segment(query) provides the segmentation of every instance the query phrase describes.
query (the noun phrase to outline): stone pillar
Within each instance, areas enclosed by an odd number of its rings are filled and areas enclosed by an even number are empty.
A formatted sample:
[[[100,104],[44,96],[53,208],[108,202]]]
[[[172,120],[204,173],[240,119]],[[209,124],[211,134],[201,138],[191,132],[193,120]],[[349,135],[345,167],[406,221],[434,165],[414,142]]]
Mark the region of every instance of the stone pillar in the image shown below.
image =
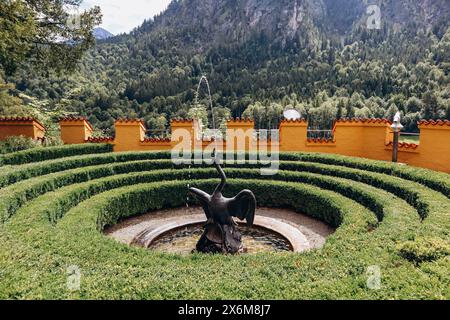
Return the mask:
[[[66,144],[81,144],[87,142],[88,139],[91,138],[94,130],[90,123],[88,122],[86,118],[82,117],[67,117],[59,121],[61,132],[61,137],[62,141]]]
[[[257,142],[255,139],[255,124],[253,120],[234,119],[227,121],[226,140],[226,151],[232,153],[238,151],[250,151],[248,152],[256,151],[257,147]]]
[[[114,142],[115,144],[114,151],[118,152],[127,151],[137,151],[141,149],[141,142],[145,141],[146,129],[143,121],[139,119],[120,119],[115,121],[115,138]]]
[[[0,117],[0,140],[4,140],[9,137],[14,136],[25,136],[34,139],[40,139],[44,138],[46,130],[44,126],[38,121],[30,117]]]
[[[307,136],[308,122],[305,120],[283,120],[280,125],[280,151],[304,151],[306,148]]]

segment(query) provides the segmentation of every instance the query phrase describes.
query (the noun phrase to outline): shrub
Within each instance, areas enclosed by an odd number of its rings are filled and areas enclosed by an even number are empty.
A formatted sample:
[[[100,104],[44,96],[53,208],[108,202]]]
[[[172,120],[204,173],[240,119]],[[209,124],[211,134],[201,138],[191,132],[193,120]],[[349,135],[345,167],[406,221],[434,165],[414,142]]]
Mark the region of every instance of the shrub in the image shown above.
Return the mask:
[[[398,165],[386,162],[354,158],[337,155],[330,155],[311,153],[281,153],[280,158],[281,162],[297,162],[299,166],[301,163],[306,169],[308,163],[319,164],[323,164],[325,169],[328,164],[335,167],[346,167],[350,169],[357,169],[361,172],[369,172],[378,173],[416,182],[434,190],[441,192],[448,198],[450,198],[450,175],[425,169]],[[112,162],[122,162],[152,159],[171,159],[171,153],[163,151],[161,152],[139,152],[117,153],[109,155],[92,155],[81,158],[47,161],[14,170],[14,172],[8,173],[8,177],[0,174],[0,187],[22,180],[21,177],[28,178],[35,176],[79,167]],[[71,155],[107,152],[111,151],[111,146],[107,145],[100,145],[109,150],[93,150],[83,153],[76,150],[81,147],[76,145],[63,147],[70,149],[75,149]],[[70,155],[56,155],[48,159],[55,159],[61,156],[65,157]],[[12,164],[19,161],[8,160],[3,164]],[[3,162],[0,156],[0,164]],[[22,159],[22,163],[28,162]]]
[[[395,254],[390,254],[391,245],[386,233],[404,230],[403,225],[393,224],[379,232],[379,239],[375,240],[376,233],[368,234],[365,229],[366,219],[371,214],[366,209],[352,201],[332,192],[297,183],[230,179],[227,191],[231,194],[248,187],[254,190],[261,204],[287,207],[312,215],[337,216],[328,220],[342,221],[341,227],[331,236],[323,249],[301,254],[263,254],[243,256],[221,256],[195,255],[184,257],[157,253],[121,245],[101,235],[98,230],[123,218],[157,209],[183,205],[187,181],[173,181],[134,185],[105,192],[86,201],[70,211],[56,226],[49,227],[41,217],[44,209],[52,208],[55,201],[81,186],[72,186],[55,194],[48,194],[22,210],[20,215],[8,224],[9,236],[5,247],[7,262],[5,271],[20,279],[10,283],[0,283],[0,297],[21,297],[26,294],[30,299],[39,294],[46,298],[66,298],[68,293],[65,286],[66,266],[75,264],[84,270],[82,290],[74,297],[83,299],[134,298],[194,299],[200,297],[220,299],[286,298],[290,299],[309,298],[377,298],[398,295],[402,297],[417,297],[418,293],[403,285],[401,291],[384,287],[373,296],[373,292],[360,285],[366,281],[365,266],[375,262],[383,269],[383,277],[397,276],[390,282],[394,288],[411,276],[411,270],[406,274],[404,268],[392,268],[392,260]],[[215,186],[218,179],[189,182],[210,192]],[[230,291],[226,285],[232,278],[241,284]],[[17,236],[23,245],[13,248],[8,244]],[[28,275],[36,273],[36,269],[40,270],[32,283],[28,281]],[[435,287],[428,297],[434,297],[442,291]],[[236,273],[236,269],[245,270],[251,267],[251,273]],[[411,283],[415,286],[422,286],[420,279]],[[401,222],[407,221],[408,215],[400,215]],[[74,206],[78,201],[75,195],[72,199]],[[266,190],[278,190],[278,195]],[[396,234],[396,238],[402,238],[403,234]],[[107,280],[108,286],[100,285]]]
[[[448,198],[450,198],[450,175],[440,172],[415,167],[403,166],[389,162],[378,161],[366,159],[350,157],[338,155],[329,155],[317,153],[280,153],[280,160],[302,161],[306,162],[321,163],[331,165],[341,166],[390,175],[417,182],[442,193]]]
[[[339,205],[335,204],[335,199],[329,191],[323,191],[316,187],[283,182],[248,180],[232,179],[229,184],[228,193],[233,194],[238,192],[244,188],[250,188],[255,194],[260,205],[271,207],[290,207],[297,211],[331,223],[336,227],[342,223],[343,213]],[[109,225],[113,225],[123,218],[163,208],[179,207],[185,204],[187,190],[186,185],[188,181],[168,181],[150,184],[143,184],[120,189],[111,192],[108,204],[102,208],[97,223],[98,230],[102,230]],[[218,181],[208,180],[196,180],[189,182],[200,188],[212,192]],[[271,187],[274,192],[268,193],[267,186]]]
[[[5,154],[26,150],[36,148],[41,146],[41,143],[28,137],[22,136],[10,136],[12,137],[7,137],[4,141],[0,141],[0,154]]]
[[[122,163],[143,160],[169,159],[171,154],[156,152],[147,153],[141,152],[133,153],[118,153],[92,154],[80,156],[75,156],[67,158],[50,160],[36,163],[32,163],[4,170],[4,172],[0,174],[0,188],[27,179],[43,175],[84,167],[100,165],[106,165],[112,163]]]
[[[66,190],[62,190],[52,206],[45,210],[45,214],[52,223],[56,223],[72,206],[95,195],[112,189],[139,184],[158,182],[162,185],[181,177],[166,170],[152,172],[151,173],[112,177],[99,180],[93,181],[83,186],[75,186]],[[302,209],[307,208],[307,213],[314,217],[322,220],[335,227],[339,226],[342,221],[342,216],[336,212],[326,212],[323,205],[326,205],[323,194],[329,194],[330,191],[321,190],[314,186],[307,187],[316,190],[315,196],[321,201],[311,201],[312,195],[310,195],[305,199],[301,199],[291,198],[292,192],[289,194],[285,183],[270,181],[244,180],[248,187],[249,185],[258,196],[259,204],[263,206],[275,207],[290,206],[294,203],[301,204]],[[151,198],[152,203],[164,198],[165,204],[175,199],[177,205],[184,205],[187,194],[187,184],[199,186],[212,190],[217,182],[216,180],[208,180],[207,183],[203,180],[179,180],[177,186],[182,182],[182,187],[169,190],[165,190],[157,195],[152,195]],[[240,181],[240,185],[244,184],[243,180],[239,179],[231,179],[228,188],[227,195],[231,196],[240,191],[235,187],[236,181]],[[193,178],[198,179],[206,179],[211,176],[212,170],[208,169],[203,169]],[[114,210],[130,212],[128,201],[111,205],[117,208]],[[145,195],[138,201],[131,206],[141,206],[150,195]],[[277,191],[273,193],[266,192],[268,186],[277,186]],[[184,176],[186,179],[188,175],[185,170]],[[172,203],[170,207],[177,206]],[[105,224],[112,224],[110,221]],[[128,206],[126,210],[123,206]]]
[[[322,249],[300,254],[266,254],[231,257],[197,255],[182,257],[156,253],[121,245],[102,236],[98,231],[124,218],[157,209],[185,206],[188,184],[211,192],[219,180],[213,168],[174,167],[168,153],[112,153],[101,155],[77,156],[5,169],[5,176],[26,180],[0,190],[0,208],[9,214],[18,213],[1,227],[2,252],[0,259],[4,274],[11,275],[0,281],[0,298],[23,297],[66,298],[66,265],[78,265],[85,270],[82,289],[75,298],[93,299],[104,298],[197,298],[202,297],[222,299],[277,298],[360,298],[364,299],[393,298],[447,298],[449,293],[442,279],[448,278],[448,269],[441,258],[448,255],[449,201],[439,193],[406,178],[380,171],[341,165],[282,159],[280,165],[281,171],[274,177],[261,177],[257,166],[236,167],[226,164],[225,170],[229,178],[225,196],[232,196],[242,189],[249,188],[255,192],[260,206],[291,208],[339,227]],[[383,286],[377,291],[367,289],[366,267],[377,264],[383,271]],[[431,261],[425,266],[431,271],[424,276],[424,266],[416,267],[417,261]],[[241,284],[232,290],[227,287],[231,278]],[[422,223],[413,207],[420,209],[425,219]],[[411,260],[414,264],[404,261],[398,254]],[[378,225],[376,230],[367,231],[371,225]],[[236,269],[253,271],[236,273]],[[373,213],[381,220],[378,224]]]
[[[107,144],[83,144],[81,145],[76,145],[42,148],[33,149],[6,154],[0,157],[0,165],[19,165],[28,163],[44,161],[46,160],[72,156],[96,153],[101,153],[112,152],[114,146]]]
[[[414,241],[409,241],[399,244],[397,248],[401,256],[411,262],[418,264],[425,262],[431,262],[450,255],[450,244],[446,241],[439,238],[419,238]]]

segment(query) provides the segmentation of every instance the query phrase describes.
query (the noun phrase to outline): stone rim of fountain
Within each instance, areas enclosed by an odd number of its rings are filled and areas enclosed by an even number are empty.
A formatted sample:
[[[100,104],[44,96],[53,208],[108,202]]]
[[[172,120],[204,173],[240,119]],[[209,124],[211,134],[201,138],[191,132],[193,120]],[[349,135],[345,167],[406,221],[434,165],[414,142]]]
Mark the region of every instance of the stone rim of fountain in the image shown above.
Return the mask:
[[[267,230],[268,231],[274,233],[287,240],[291,247],[291,252],[298,253],[304,252],[312,248],[306,236],[301,231],[289,224],[279,220],[269,217],[259,216],[255,218],[254,227]],[[160,226],[154,229],[148,228],[142,231],[132,240],[132,244],[142,246],[149,249],[153,243],[168,233],[173,231],[206,223],[205,216],[201,214],[185,217],[173,217]],[[238,221],[237,221],[240,226],[246,224]]]

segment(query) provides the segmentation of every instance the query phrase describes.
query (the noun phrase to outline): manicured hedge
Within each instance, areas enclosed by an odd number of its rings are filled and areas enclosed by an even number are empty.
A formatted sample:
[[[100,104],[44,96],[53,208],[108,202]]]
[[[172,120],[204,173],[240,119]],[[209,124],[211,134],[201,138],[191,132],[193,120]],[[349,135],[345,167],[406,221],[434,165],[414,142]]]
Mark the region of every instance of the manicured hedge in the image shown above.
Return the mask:
[[[46,161],[37,163],[33,163],[12,168],[5,168],[4,172],[0,173],[0,188],[28,179],[35,177],[63,171],[73,169],[98,165],[106,165],[112,163],[121,163],[134,161],[147,160],[170,159],[170,155],[164,152],[152,152],[150,153],[138,152],[136,153],[117,153],[99,154],[80,156]]]
[[[28,163],[37,162],[53,159],[78,155],[82,155],[96,153],[107,153],[113,151],[113,146],[109,144],[83,144],[79,145],[72,145],[43,148],[37,148],[8,154],[0,156],[0,165],[19,165]]]
[[[24,181],[3,189],[0,198],[0,213],[2,213],[2,221],[6,220],[13,215],[18,208],[28,201],[40,195],[74,183],[78,183],[113,175],[131,172],[148,171],[162,169],[177,169],[170,160],[150,160],[126,163],[112,164],[82,168],[60,172]],[[385,175],[354,169],[310,163],[290,162],[284,162],[279,165],[282,170],[297,171],[304,171],[339,177],[362,182],[388,191],[403,199],[417,209],[422,219],[428,215],[429,205],[432,200],[433,195],[428,195],[427,189],[422,187],[416,183]],[[369,201],[370,197],[364,196],[366,205],[377,214],[378,218],[382,220],[382,205],[373,201]],[[290,179],[287,175],[293,175],[285,172],[284,175],[268,176],[267,179]],[[362,196],[352,192],[350,185],[345,192],[355,200]],[[327,178],[323,178],[321,185],[325,188],[337,188],[337,186],[327,185]],[[194,176],[198,168],[194,167],[188,171]],[[259,171],[251,175],[257,178],[266,178],[259,175]],[[242,170],[241,178],[250,173]]]
[[[161,181],[167,181],[185,179],[209,179],[214,173],[214,169],[200,169],[194,174],[187,170],[182,170],[175,172],[172,170],[161,170],[144,173],[121,175],[95,180],[68,188],[64,188],[55,193],[55,197],[54,206],[47,210],[45,214],[52,223],[56,223],[71,207],[99,193],[116,188],[131,185]],[[285,181],[299,182],[308,184],[334,191],[352,199],[361,204],[371,209],[380,221],[384,215],[384,207],[387,203],[389,198],[388,194],[367,186],[335,178],[328,178],[306,173],[289,173],[287,172],[277,177],[277,180]],[[232,170],[228,169],[227,174],[233,179],[245,177],[247,179],[258,179],[258,170]],[[341,222],[340,220],[329,220],[325,217],[320,218],[332,226],[338,227]],[[184,199],[186,199],[187,193],[187,182],[191,185],[195,184],[191,180],[187,180],[186,184],[180,195]],[[371,225],[375,225],[377,221],[375,219]],[[227,194],[233,196],[232,192],[228,191]],[[262,186],[266,183],[262,181]]]
[[[352,180],[359,181],[390,192],[401,198],[417,209],[421,217],[424,218],[428,215],[428,207],[432,199],[425,199],[423,194],[429,194],[428,189],[417,183],[392,176],[368,171],[337,166],[312,163],[290,162],[282,162],[279,167],[284,170],[305,171],[340,177]]]
[[[322,249],[302,254],[264,254],[232,257],[196,255],[185,257],[157,253],[122,245],[101,235],[99,231],[123,218],[157,209],[185,206],[188,185],[212,191],[218,181],[215,169],[203,166],[174,166],[167,151],[76,156],[13,167],[2,167],[4,188],[0,189],[0,210],[6,223],[0,225],[0,239],[2,246],[0,253],[0,298],[8,298],[155,299],[193,298],[230,299],[281,299],[285,298],[302,299],[397,299],[401,298],[448,299],[448,244],[450,240],[450,202],[445,194],[445,185],[429,183],[436,176],[424,174],[432,171],[396,166],[387,170],[388,164],[350,158],[335,156],[296,154],[281,155],[280,172],[274,176],[260,176],[259,165],[224,165],[229,178],[225,196],[232,196],[245,188],[254,190],[260,206],[291,208],[322,220],[338,228]],[[67,276],[66,267],[72,265],[80,266],[83,275],[81,292],[69,293],[66,287]],[[367,267],[377,265],[382,270],[382,288],[374,291],[367,288]]]
[[[316,187],[299,184],[294,185],[286,183],[236,179],[230,181],[227,193],[236,194],[244,188],[250,188],[255,193],[259,206],[274,207],[290,207],[298,211],[332,224],[337,228],[343,221],[343,213],[340,207],[334,201],[336,197],[327,197],[332,193],[320,189]],[[152,191],[144,184],[129,188],[123,193],[124,189],[118,190],[111,198],[106,206],[102,208],[97,224],[98,229],[102,230],[107,226],[113,225],[123,218],[159,209],[184,206],[186,199],[186,185],[188,181],[174,181],[170,182],[155,183]],[[190,181],[191,184],[208,191],[212,192],[218,183],[215,179]],[[272,188],[272,192],[266,192],[269,184]]]
[[[414,167],[395,164],[388,162],[371,160],[367,159],[350,157],[338,155],[329,155],[317,153],[280,153],[280,160],[302,161],[327,164],[359,169],[391,175],[420,183],[432,189],[443,193],[446,197],[450,198],[450,175],[446,173],[440,172]]]
[[[262,205],[289,207],[301,212],[307,212],[314,216],[336,214],[337,219],[342,219],[341,227],[328,240],[324,248],[303,254],[264,254],[232,257],[197,255],[182,257],[149,252],[142,249],[126,247],[100,235],[97,230],[122,218],[156,209],[183,205],[187,180],[135,185],[105,192],[86,201],[70,211],[56,227],[49,227],[45,219],[40,219],[45,203],[51,206],[55,198],[53,194],[48,194],[21,209],[19,215],[8,224],[9,237],[5,239],[5,255],[0,257],[0,264],[5,266],[3,273],[15,275],[14,280],[0,283],[0,298],[19,297],[57,299],[69,298],[82,299],[216,299],[355,299],[434,298],[445,297],[445,285],[434,272],[423,278],[421,270],[401,257],[395,249],[398,241],[406,241],[418,226],[414,219],[415,213],[407,207],[401,215],[394,214],[393,208],[388,208],[390,218],[383,222],[381,229],[374,232],[367,232],[367,220],[371,218],[370,212],[354,202],[332,192],[299,183],[231,179],[227,189],[231,194],[246,187],[253,189]],[[66,266],[78,265],[83,274],[81,290],[75,293],[68,292],[66,286]],[[383,277],[381,290],[370,290],[367,286],[367,267],[377,265],[382,271]],[[216,179],[190,182],[201,188],[211,191],[217,183]],[[9,245],[16,236],[26,245],[13,247]],[[7,264],[1,263],[4,256],[10,257]],[[393,206],[400,205],[402,201],[393,199]],[[240,284],[232,287],[226,286],[231,282]],[[30,275],[34,275],[32,283],[28,280]]]
[[[287,161],[306,162],[345,167],[352,168],[395,176],[400,178],[417,182],[442,193],[450,199],[450,175],[444,173],[418,168],[393,164],[388,162],[376,161],[365,159],[354,158],[337,155],[330,155],[311,153],[280,153],[280,159],[282,162]],[[36,176],[84,166],[89,166],[114,162],[124,162],[151,159],[170,159],[172,155],[168,152],[140,152],[118,153],[103,155],[97,155],[44,162],[34,165],[30,165],[0,174],[0,188],[22,180]],[[67,146],[63,148],[74,149],[73,153],[76,154],[78,148],[91,145],[82,145],[78,146]],[[92,145],[97,148],[100,145]],[[106,144],[106,148],[111,147]],[[248,153],[245,158],[249,158]],[[97,151],[94,153],[101,153]]]

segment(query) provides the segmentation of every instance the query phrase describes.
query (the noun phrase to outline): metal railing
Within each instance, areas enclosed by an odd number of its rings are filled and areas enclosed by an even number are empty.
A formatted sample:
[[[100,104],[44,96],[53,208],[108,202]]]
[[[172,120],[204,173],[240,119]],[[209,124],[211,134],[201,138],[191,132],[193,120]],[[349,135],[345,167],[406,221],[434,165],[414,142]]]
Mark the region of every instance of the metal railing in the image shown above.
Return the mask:
[[[416,143],[417,145],[420,141],[420,133],[419,133],[401,132],[400,135],[400,141],[403,142]]]
[[[312,129],[308,129],[307,134],[307,138],[310,139],[320,139],[331,140],[334,138],[334,134],[333,130],[328,130]]]
[[[279,135],[279,130],[273,130],[275,129],[270,130],[266,130],[262,129],[260,130],[256,130],[254,131],[253,140],[256,141],[279,141],[280,133]]]
[[[151,138],[167,138],[171,136],[171,134],[170,130],[156,130],[150,129],[152,130],[146,130],[146,137]]]

